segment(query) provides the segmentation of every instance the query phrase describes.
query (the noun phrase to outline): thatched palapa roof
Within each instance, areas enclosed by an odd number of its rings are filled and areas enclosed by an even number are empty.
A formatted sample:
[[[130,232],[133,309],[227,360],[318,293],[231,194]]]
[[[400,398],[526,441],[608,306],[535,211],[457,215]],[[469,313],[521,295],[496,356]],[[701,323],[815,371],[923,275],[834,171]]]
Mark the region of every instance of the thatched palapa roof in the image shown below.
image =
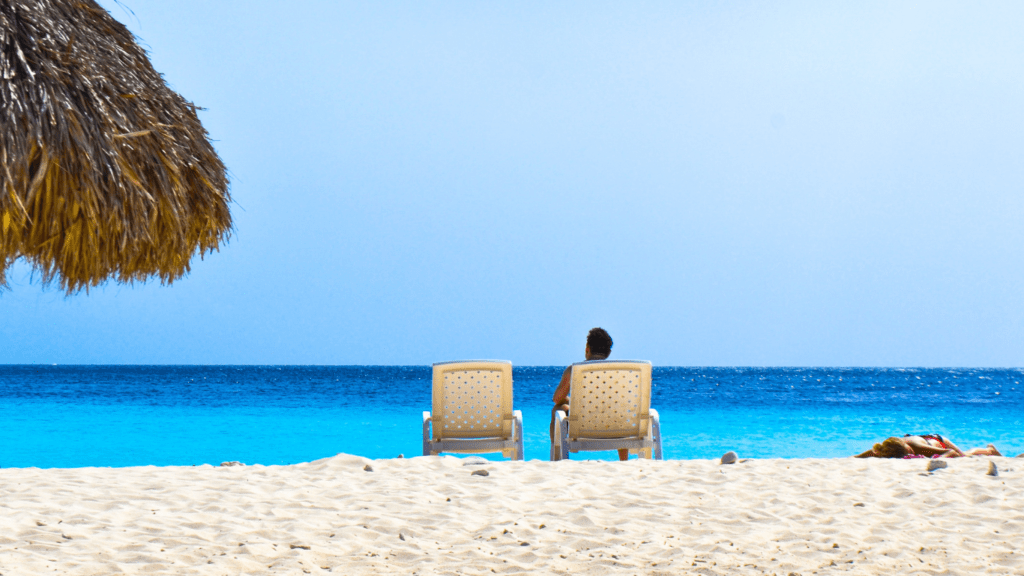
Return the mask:
[[[195,106],[168,88],[130,32],[93,0],[0,0],[0,284],[6,285],[5,270],[21,257],[39,271],[44,282],[57,281],[69,294],[111,278],[126,283],[157,276],[167,284],[187,273],[192,256],[215,250],[231,230],[227,173],[197,116]]]

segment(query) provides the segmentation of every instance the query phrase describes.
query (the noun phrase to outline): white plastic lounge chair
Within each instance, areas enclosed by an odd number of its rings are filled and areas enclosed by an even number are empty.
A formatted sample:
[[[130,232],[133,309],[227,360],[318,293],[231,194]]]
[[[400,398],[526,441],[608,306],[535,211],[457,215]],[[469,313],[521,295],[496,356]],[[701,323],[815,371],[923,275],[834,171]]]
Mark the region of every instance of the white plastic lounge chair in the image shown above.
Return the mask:
[[[572,364],[569,415],[559,410],[556,414],[556,427],[551,449],[551,460],[567,459],[570,452],[625,449],[644,458],[648,458],[662,459],[662,448],[659,416],[656,410],[650,408],[651,363],[646,361],[599,360]]]
[[[517,460],[523,460],[522,413],[513,409],[512,378],[512,364],[506,361],[459,361],[433,364],[432,412],[423,412],[423,455],[435,455],[443,452],[480,453],[501,451],[504,456]]]

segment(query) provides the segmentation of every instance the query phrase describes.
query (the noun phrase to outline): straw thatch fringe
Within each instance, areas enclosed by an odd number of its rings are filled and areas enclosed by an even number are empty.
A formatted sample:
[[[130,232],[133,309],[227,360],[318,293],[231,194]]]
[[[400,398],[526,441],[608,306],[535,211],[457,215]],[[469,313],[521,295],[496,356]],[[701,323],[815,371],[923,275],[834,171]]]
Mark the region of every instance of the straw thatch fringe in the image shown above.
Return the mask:
[[[130,283],[157,276],[167,284],[187,273],[192,256],[213,251],[231,232],[227,174],[197,116],[195,106],[167,87],[132,34],[92,0],[0,0],[0,284],[6,285],[5,271],[17,258],[23,258],[39,271],[45,284],[56,280],[68,294],[91,287],[109,278]]]

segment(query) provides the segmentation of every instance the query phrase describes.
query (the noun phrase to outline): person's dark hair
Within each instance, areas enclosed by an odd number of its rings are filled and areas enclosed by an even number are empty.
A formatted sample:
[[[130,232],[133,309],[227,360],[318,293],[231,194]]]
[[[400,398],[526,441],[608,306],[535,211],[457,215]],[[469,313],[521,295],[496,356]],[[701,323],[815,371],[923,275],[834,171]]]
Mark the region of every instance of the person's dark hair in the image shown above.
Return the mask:
[[[873,449],[874,453],[879,457],[888,458],[900,458],[913,453],[904,439],[895,437],[889,437],[881,443],[874,444]]]
[[[590,330],[587,339],[587,344],[592,355],[603,356],[607,357],[610,353],[613,345],[613,341],[607,331],[599,327]]]

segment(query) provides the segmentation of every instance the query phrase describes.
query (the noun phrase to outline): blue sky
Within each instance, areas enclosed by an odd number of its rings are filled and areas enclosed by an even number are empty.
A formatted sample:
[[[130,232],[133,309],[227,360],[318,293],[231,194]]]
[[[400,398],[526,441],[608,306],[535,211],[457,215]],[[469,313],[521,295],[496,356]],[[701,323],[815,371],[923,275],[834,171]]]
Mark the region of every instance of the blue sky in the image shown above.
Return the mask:
[[[11,273],[11,290],[0,295],[0,363],[312,364],[422,364],[460,358],[505,358],[522,365],[561,365],[580,359],[587,329],[603,325],[616,340],[614,356],[649,359],[660,365],[1024,366],[1024,106],[1024,3],[909,2],[632,2],[318,2],[101,0],[102,4],[140,38],[172,88],[205,109],[200,115],[231,172],[235,234],[220,252],[194,262],[191,275],[171,286],[113,284],[73,298],[40,286],[21,263]]]

